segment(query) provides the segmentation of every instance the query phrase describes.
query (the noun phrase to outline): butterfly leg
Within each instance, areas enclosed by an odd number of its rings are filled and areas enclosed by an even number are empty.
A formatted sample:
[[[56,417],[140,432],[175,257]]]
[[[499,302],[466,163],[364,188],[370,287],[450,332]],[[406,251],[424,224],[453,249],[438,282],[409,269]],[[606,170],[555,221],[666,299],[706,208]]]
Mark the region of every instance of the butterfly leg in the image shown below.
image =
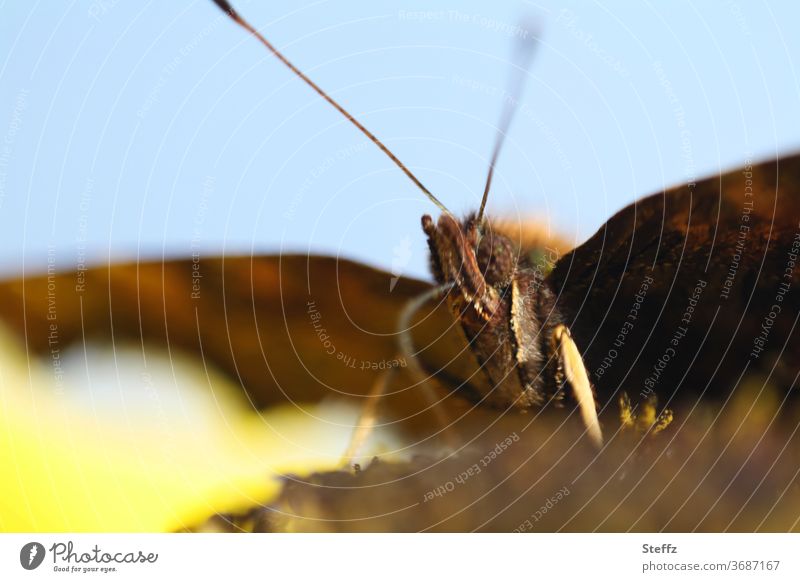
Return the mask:
[[[669,409],[664,409],[659,413],[657,409],[658,401],[656,396],[652,395],[643,402],[640,406],[640,411],[636,414],[627,393],[623,392],[620,396],[619,400],[620,412],[620,420],[623,429],[632,430],[641,435],[649,434],[651,436],[657,435],[669,426],[673,419],[673,412]]]
[[[389,369],[379,375],[361,407],[357,422],[352,433],[348,446],[342,458],[343,464],[351,465],[362,447],[373,431],[378,417],[378,410],[381,400],[385,393],[390,380],[393,373],[393,369]]]
[[[596,446],[600,447],[604,443],[597,413],[593,390],[580,353],[567,327],[562,324],[557,326],[553,334],[552,339],[559,362],[559,371],[571,388],[589,437]]]

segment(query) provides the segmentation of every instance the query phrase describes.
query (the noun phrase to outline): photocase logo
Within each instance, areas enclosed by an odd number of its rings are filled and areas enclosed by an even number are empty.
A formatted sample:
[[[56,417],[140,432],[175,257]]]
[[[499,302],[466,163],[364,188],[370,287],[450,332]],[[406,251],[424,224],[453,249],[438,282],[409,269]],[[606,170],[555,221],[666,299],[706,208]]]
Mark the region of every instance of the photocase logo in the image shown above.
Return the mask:
[[[40,566],[45,557],[45,549],[43,545],[37,542],[29,542],[23,546],[20,552],[20,562],[23,568],[27,570],[33,570]]]

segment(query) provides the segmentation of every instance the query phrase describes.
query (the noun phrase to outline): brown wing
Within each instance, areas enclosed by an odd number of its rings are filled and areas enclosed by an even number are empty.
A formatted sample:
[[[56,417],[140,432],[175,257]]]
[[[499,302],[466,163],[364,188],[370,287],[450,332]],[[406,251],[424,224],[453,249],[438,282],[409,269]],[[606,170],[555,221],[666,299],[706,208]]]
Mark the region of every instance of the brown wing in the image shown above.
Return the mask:
[[[483,378],[457,324],[445,303],[433,297],[412,314],[408,330],[413,356],[423,374],[414,373],[413,362],[399,350],[399,317],[408,303],[431,289],[428,283],[406,278],[395,281],[391,274],[346,260],[319,256],[266,256],[170,260],[95,267],[82,273],[60,273],[0,282],[0,319],[25,340],[32,355],[63,354],[66,349],[87,342],[106,342],[140,349],[144,357],[159,351],[196,357],[239,382],[257,408],[289,402],[316,402],[325,397],[349,398],[359,405],[374,386],[379,374],[395,369],[380,408],[381,417],[396,429],[421,439],[442,429],[431,412],[431,400],[422,387],[432,387],[453,421],[459,419],[464,437],[486,426],[462,399],[449,397],[450,392],[469,390],[469,383]]]
[[[8,281],[0,284],[0,318],[18,332],[33,353],[42,355],[87,340],[131,344],[145,351],[163,348],[204,357],[205,361],[239,381],[258,407],[289,400],[313,401],[330,394],[363,394],[368,391],[378,370],[391,364],[397,354],[397,319],[400,311],[410,299],[430,288],[425,282],[402,278],[390,289],[391,275],[357,263],[318,256],[259,256],[133,263],[94,267],[83,273],[61,273]]]
[[[669,398],[677,391],[694,398],[703,393],[723,395],[735,387],[739,374],[758,368],[769,370],[776,357],[796,367],[798,350],[797,333],[793,331],[798,309],[798,270],[795,266],[800,215],[800,154],[745,168],[644,198],[615,214],[591,239],[561,258],[548,280],[558,295],[557,306],[583,352],[601,399],[610,400],[621,388],[635,397],[645,397],[652,391]],[[775,382],[789,387],[794,373],[790,375]],[[770,317],[773,304],[780,304],[781,311]],[[765,321],[770,332],[761,335]]]

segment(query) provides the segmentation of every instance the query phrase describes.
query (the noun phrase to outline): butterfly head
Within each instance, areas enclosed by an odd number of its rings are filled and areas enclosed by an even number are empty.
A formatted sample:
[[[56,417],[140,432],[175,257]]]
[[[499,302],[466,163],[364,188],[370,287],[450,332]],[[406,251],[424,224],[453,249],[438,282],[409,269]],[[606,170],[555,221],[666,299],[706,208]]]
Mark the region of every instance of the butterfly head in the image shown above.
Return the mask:
[[[449,213],[443,213],[436,222],[428,215],[422,217],[423,229],[428,238],[433,274],[439,284],[452,284],[451,296],[463,307],[471,307],[486,320],[494,316],[501,304],[500,298],[513,279],[517,266],[518,253],[512,242],[505,236],[494,231],[486,221],[479,222],[474,215],[459,221]]]

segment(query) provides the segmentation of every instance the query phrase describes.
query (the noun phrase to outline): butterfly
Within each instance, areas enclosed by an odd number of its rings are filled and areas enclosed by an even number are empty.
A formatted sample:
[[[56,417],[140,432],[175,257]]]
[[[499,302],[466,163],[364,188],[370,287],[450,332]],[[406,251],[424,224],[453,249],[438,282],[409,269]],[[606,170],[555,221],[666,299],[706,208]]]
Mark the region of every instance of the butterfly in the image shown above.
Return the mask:
[[[403,277],[340,258],[300,255],[201,257],[103,265],[73,273],[58,272],[0,283],[0,316],[34,354],[48,354],[55,336],[61,346],[86,341],[138,343],[143,349],[194,354],[238,383],[256,408],[337,398],[380,403],[379,414],[417,438],[442,431],[432,421],[443,407],[459,418],[475,415],[483,421],[462,424],[475,435],[492,412],[543,412],[579,418],[591,443],[602,446],[603,433],[631,420],[642,406],[659,406],[661,429],[672,415],[688,415],[700,400],[724,402],[747,374],[759,372],[793,396],[800,364],[797,324],[800,302],[797,261],[800,250],[800,154],[765,161],[645,197],[616,213],[589,240],[567,252],[525,225],[487,218],[483,213],[501,140],[497,141],[480,210],[462,219],[452,215],[383,143],[280,53],[224,0],[214,2],[383,150],[441,211],[437,219],[422,216],[422,229],[430,248],[433,283]],[[506,113],[499,136],[511,120]]]

